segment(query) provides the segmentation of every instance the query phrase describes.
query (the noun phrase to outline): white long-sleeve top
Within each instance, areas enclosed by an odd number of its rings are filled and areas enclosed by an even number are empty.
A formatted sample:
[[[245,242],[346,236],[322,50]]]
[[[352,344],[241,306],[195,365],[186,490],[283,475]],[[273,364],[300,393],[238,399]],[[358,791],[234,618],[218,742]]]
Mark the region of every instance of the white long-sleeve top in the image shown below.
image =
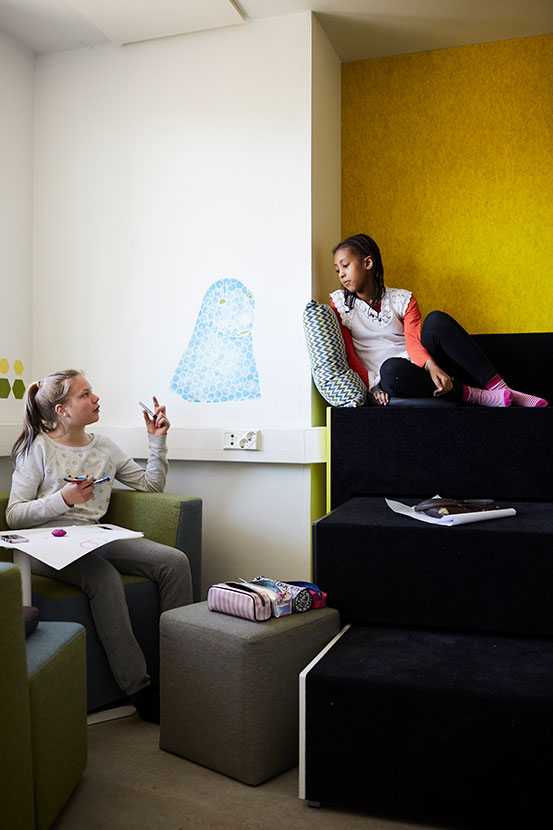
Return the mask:
[[[36,437],[27,454],[20,458],[13,473],[11,490],[6,515],[7,524],[10,528],[17,529],[41,526],[88,524],[98,521],[107,513],[114,479],[135,490],[157,492],[163,492],[168,466],[166,458],[167,453],[165,436],[148,435],[149,453],[146,469],[141,467],[109,438],[99,435],[91,435],[90,443],[82,447],[72,447],[61,444],[42,433]],[[95,479],[110,475],[110,481],[96,486],[94,498],[87,502],[70,507],[64,501],[61,490],[65,485],[64,476],[88,475]]]

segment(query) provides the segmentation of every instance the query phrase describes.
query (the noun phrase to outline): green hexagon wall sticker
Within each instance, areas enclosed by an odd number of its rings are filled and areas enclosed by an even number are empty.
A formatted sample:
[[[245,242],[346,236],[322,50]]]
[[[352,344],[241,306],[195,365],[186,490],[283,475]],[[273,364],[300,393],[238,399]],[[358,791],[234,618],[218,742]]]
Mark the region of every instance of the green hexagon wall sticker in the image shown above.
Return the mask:
[[[8,398],[11,388],[9,380],[5,378],[0,378],[0,399]]]
[[[21,379],[17,379],[13,382],[12,389],[13,394],[16,399],[22,399],[24,395],[25,391],[25,384]]]

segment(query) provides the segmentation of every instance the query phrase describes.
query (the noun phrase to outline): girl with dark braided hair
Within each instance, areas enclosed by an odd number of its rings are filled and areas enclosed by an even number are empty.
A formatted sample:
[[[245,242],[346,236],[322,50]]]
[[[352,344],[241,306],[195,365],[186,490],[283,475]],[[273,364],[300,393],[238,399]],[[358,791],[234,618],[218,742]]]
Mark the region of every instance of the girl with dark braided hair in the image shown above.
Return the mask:
[[[492,407],[506,407],[512,405],[527,407],[549,406],[545,399],[510,389],[475,341],[458,322],[445,312],[433,311],[422,321],[416,299],[409,290],[385,287],[383,262],[377,243],[366,234],[357,234],[343,240],[333,250],[335,266],[342,288],[330,293],[330,303],[338,318],[344,339],[349,364],[367,385],[372,402],[387,406],[391,395],[402,398],[421,398],[438,396],[471,404]]]

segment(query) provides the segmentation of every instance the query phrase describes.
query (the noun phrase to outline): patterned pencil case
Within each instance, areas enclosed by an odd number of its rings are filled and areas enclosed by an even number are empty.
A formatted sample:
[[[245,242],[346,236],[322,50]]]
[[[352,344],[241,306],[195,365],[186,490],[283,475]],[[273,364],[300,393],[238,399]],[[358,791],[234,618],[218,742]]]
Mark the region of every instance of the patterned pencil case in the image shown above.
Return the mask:
[[[308,591],[312,600],[311,609],[317,609],[326,607],[327,599],[327,593],[321,590],[315,583],[299,580],[292,581],[287,581],[286,584],[302,588]]]
[[[292,597],[292,605],[294,613],[302,613],[311,609],[313,602],[312,597],[307,588],[299,584],[281,581],[277,581],[276,584],[284,590],[288,590]]]
[[[266,591],[271,598],[272,607],[274,616],[278,618],[293,613],[293,600],[291,592],[287,587],[284,587],[276,581],[262,576],[259,576],[247,583],[253,587],[259,587]]]
[[[240,581],[231,582],[213,584],[209,589],[207,598],[209,610],[234,616],[254,621],[264,621],[272,617],[272,604],[270,595],[263,588],[254,586]]]

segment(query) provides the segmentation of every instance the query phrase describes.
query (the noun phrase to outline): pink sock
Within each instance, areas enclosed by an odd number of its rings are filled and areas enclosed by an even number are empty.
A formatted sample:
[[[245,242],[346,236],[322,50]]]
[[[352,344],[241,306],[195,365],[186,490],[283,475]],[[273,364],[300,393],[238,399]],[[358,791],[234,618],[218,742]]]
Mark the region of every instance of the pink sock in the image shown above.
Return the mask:
[[[547,407],[548,403],[545,399],[535,396],[510,389],[502,377],[498,375],[494,375],[486,386],[487,390],[509,389],[512,394],[512,404],[516,406],[527,407]]]
[[[465,385],[463,387],[463,401],[472,404],[489,407],[507,407],[511,405],[512,399],[512,392],[507,387],[493,390],[476,388]]]

